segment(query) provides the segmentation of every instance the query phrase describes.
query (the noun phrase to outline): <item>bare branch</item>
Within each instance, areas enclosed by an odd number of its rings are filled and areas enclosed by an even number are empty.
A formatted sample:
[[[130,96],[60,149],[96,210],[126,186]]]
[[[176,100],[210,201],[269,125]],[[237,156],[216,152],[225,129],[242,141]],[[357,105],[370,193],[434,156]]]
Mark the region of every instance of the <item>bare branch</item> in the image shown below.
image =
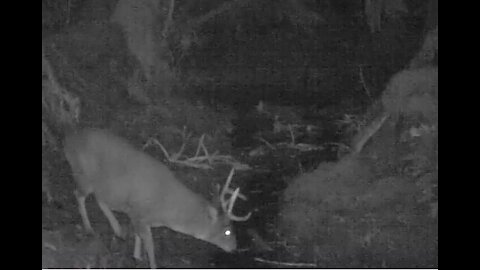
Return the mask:
[[[270,149],[274,150],[276,149],[273,145],[263,138],[261,137],[257,137],[260,141],[264,142]]]
[[[370,101],[372,101],[373,100],[369,89],[366,84],[365,78],[364,77],[362,65],[359,65],[359,72],[360,82],[362,85]]]
[[[172,161],[168,152],[162,144],[157,140],[153,138],[149,138],[147,142],[148,143],[145,143],[142,149],[144,150],[148,147],[153,144],[158,145],[164,154],[167,160]]]
[[[212,159],[205,145],[204,144],[203,140],[201,143],[201,146],[204,152],[206,157],[207,157],[207,159],[210,164],[212,163]]]
[[[313,263],[297,263],[283,262],[268,260],[256,257],[255,260],[256,261],[264,263],[279,265],[287,266],[300,267],[317,267],[317,265]]]
[[[172,155],[172,159],[174,160],[178,160],[181,156],[183,153],[185,149],[186,144],[191,136],[192,134],[193,133],[188,133],[190,134],[186,135],[186,127],[185,125],[182,134],[182,144],[180,149],[176,154]]]
[[[199,144],[197,148],[196,154],[194,157],[181,159],[187,143],[192,134],[185,135],[186,133],[186,127],[184,127],[184,131],[182,133],[183,142],[181,148],[176,154],[170,155],[163,145],[154,138],[150,138],[147,142],[143,147],[144,149],[153,144],[158,145],[162,150],[168,161],[174,163],[185,166],[202,169],[212,169],[212,165],[218,163],[227,164],[231,165],[235,169],[242,170],[246,170],[251,169],[248,164],[244,164],[238,161],[230,155],[219,155],[217,150],[213,155],[209,155],[208,151],[206,147],[203,142],[205,137],[204,133],[199,140]],[[199,156],[200,150],[201,149],[205,152],[205,156]],[[208,164],[203,164],[203,162],[208,162]]]
[[[194,157],[198,157],[199,153],[200,153],[201,145],[202,143],[203,145],[203,139],[204,141],[205,134],[202,134],[199,140],[199,141],[196,152]]]
[[[294,145],[295,145],[295,138],[292,127],[290,124],[288,125],[291,138],[291,144]]]
[[[176,164],[199,169],[212,169],[214,168],[207,164],[206,164],[190,162],[186,160],[173,160],[175,161],[170,161]]]
[[[383,125],[386,120],[389,116],[389,114],[388,113],[384,113],[381,117],[377,118],[374,122],[365,129],[356,137],[352,146],[353,151],[354,155],[356,153],[360,153],[364,146],[368,141]]]

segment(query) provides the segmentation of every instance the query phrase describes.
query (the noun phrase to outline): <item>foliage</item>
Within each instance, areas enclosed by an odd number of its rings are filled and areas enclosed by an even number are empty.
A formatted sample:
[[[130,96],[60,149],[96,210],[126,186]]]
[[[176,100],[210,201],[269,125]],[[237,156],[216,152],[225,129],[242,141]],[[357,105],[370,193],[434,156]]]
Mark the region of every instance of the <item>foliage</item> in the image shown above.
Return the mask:
[[[86,123],[90,126],[98,126],[105,125],[110,119],[112,112],[130,103],[135,103],[138,99],[130,94],[130,89],[134,86],[143,90],[142,81],[135,73],[138,64],[128,51],[120,28],[108,23],[96,24],[92,22],[71,27],[66,31],[50,37],[44,40],[45,50],[48,55],[54,72],[60,84],[71,93],[79,97],[82,102],[81,122]]]
[[[386,111],[397,118],[401,114],[412,116],[416,115],[422,118],[429,123],[437,123],[438,119],[438,67],[424,67],[424,68],[402,71],[395,75],[391,80],[386,90],[383,95],[382,100],[383,105]]]
[[[437,260],[436,255],[438,236],[436,223],[438,204],[433,194],[432,187],[436,179],[431,175],[421,181],[399,176],[377,178],[367,162],[357,158],[348,158],[336,163],[323,164],[314,172],[303,175],[290,184],[285,193],[281,221],[282,230],[290,244],[296,246],[300,251],[300,258],[316,261],[318,267],[433,267]],[[427,199],[423,192],[429,194]],[[421,188],[418,183],[422,183]]]
[[[303,260],[308,259],[315,261],[319,267],[436,267],[438,259],[438,67],[426,67],[419,69],[402,71],[392,78],[382,98],[384,110],[392,116],[385,123],[373,136],[363,152],[346,156],[336,163],[323,163],[314,171],[294,179],[285,192],[280,226],[288,242],[293,245],[293,254],[297,253]]]

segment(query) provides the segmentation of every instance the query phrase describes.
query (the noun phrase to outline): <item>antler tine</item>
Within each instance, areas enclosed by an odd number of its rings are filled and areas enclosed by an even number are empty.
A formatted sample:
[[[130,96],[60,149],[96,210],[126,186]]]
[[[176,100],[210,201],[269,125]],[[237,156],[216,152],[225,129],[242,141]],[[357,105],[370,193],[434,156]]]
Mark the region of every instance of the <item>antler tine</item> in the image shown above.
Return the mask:
[[[229,186],[233,177],[234,172],[234,168],[231,169],[233,170],[231,170],[224,186],[220,195],[220,200],[222,207],[222,208],[226,213],[228,210],[227,206],[228,208],[229,200],[228,202],[225,198],[225,196],[229,188]]]
[[[237,188],[233,193],[229,204],[227,214],[230,219],[234,221],[245,221],[249,219],[252,213],[250,212],[246,215],[242,217],[236,216],[232,213],[233,207],[236,200],[239,194],[240,188]]]
[[[233,192],[232,196],[229,201],[227,212],[230,215],[232,213],[233,205],[235,204],[233,204],[238,196],[239,190],[239,188],[238,188]]]
[[[246,196],[239,192],[238,197],[239,198],[246,201],[247,200],[248,200]],[[229,194],[233,194],[234,190],[229,188],[228,188],[226,192]]]
[[[229,200],[225,200],[225,195],[229,192],[231,192],[231,189],[229,187],[233,177],[234,173],[234,168],[232,168],[220,195],[220,199],[221,205],[223,210],[229,218],[230,220],[237,221],[244,221],[250,218],[251,214],[251,212],[245,216],[241,217],[235,216],[232,212],[234,204],[237,198],[237,197],[241,197],[240,192],[240,188],[235,189],[235,191],[233,191],[232,195]]]

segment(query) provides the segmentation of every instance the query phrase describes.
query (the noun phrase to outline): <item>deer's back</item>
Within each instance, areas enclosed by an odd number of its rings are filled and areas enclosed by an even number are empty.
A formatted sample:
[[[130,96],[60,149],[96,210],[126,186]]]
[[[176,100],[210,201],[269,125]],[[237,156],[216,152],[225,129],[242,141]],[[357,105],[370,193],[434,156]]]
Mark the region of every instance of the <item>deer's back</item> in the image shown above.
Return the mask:
[[[65,144],[65,154],[71,166],[77,183],[81,189],[88,193],[94,193],[97,198],[103,201],[114,209],[127,212],[134,211],[158,211],[158,207],[166,206],[192,200],[198,200],[198,196],[194,195],[176,179],[172,172],[163,164],[144,153],[136,149],[124,140],[106,131],[89,129],[66,137]]]

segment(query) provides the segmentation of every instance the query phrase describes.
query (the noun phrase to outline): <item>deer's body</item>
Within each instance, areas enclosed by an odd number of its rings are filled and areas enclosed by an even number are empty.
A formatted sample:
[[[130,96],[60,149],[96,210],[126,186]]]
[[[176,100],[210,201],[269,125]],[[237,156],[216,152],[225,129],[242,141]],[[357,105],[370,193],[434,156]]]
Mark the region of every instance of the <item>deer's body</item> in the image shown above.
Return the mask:
[[[108,219],[116,235],[120,236],[120,225],[110,210],[120,211],[126,213],[133,223],[136,232],[134,257],[140,259],[140,244],[143,239],[151,267],[156,267],[152,237],[150,228],[164,226],[174,230],[214,244],[229,252],[236,248],[236,240],[230,228],[230,220],[227,216],[220,212],[207,200],[184,186],[165,165],[146,154],[136,149],[124,140],[106,131],[93,129],[89,129],[66,136],[64,150],[68,161],[72,169],[77,186],[76,196],[79,204],[79,210],[84,224],[87,230],[93,231],[89,222],[85,207],[85,198],[90,194],[94,194],[101,209]]]

